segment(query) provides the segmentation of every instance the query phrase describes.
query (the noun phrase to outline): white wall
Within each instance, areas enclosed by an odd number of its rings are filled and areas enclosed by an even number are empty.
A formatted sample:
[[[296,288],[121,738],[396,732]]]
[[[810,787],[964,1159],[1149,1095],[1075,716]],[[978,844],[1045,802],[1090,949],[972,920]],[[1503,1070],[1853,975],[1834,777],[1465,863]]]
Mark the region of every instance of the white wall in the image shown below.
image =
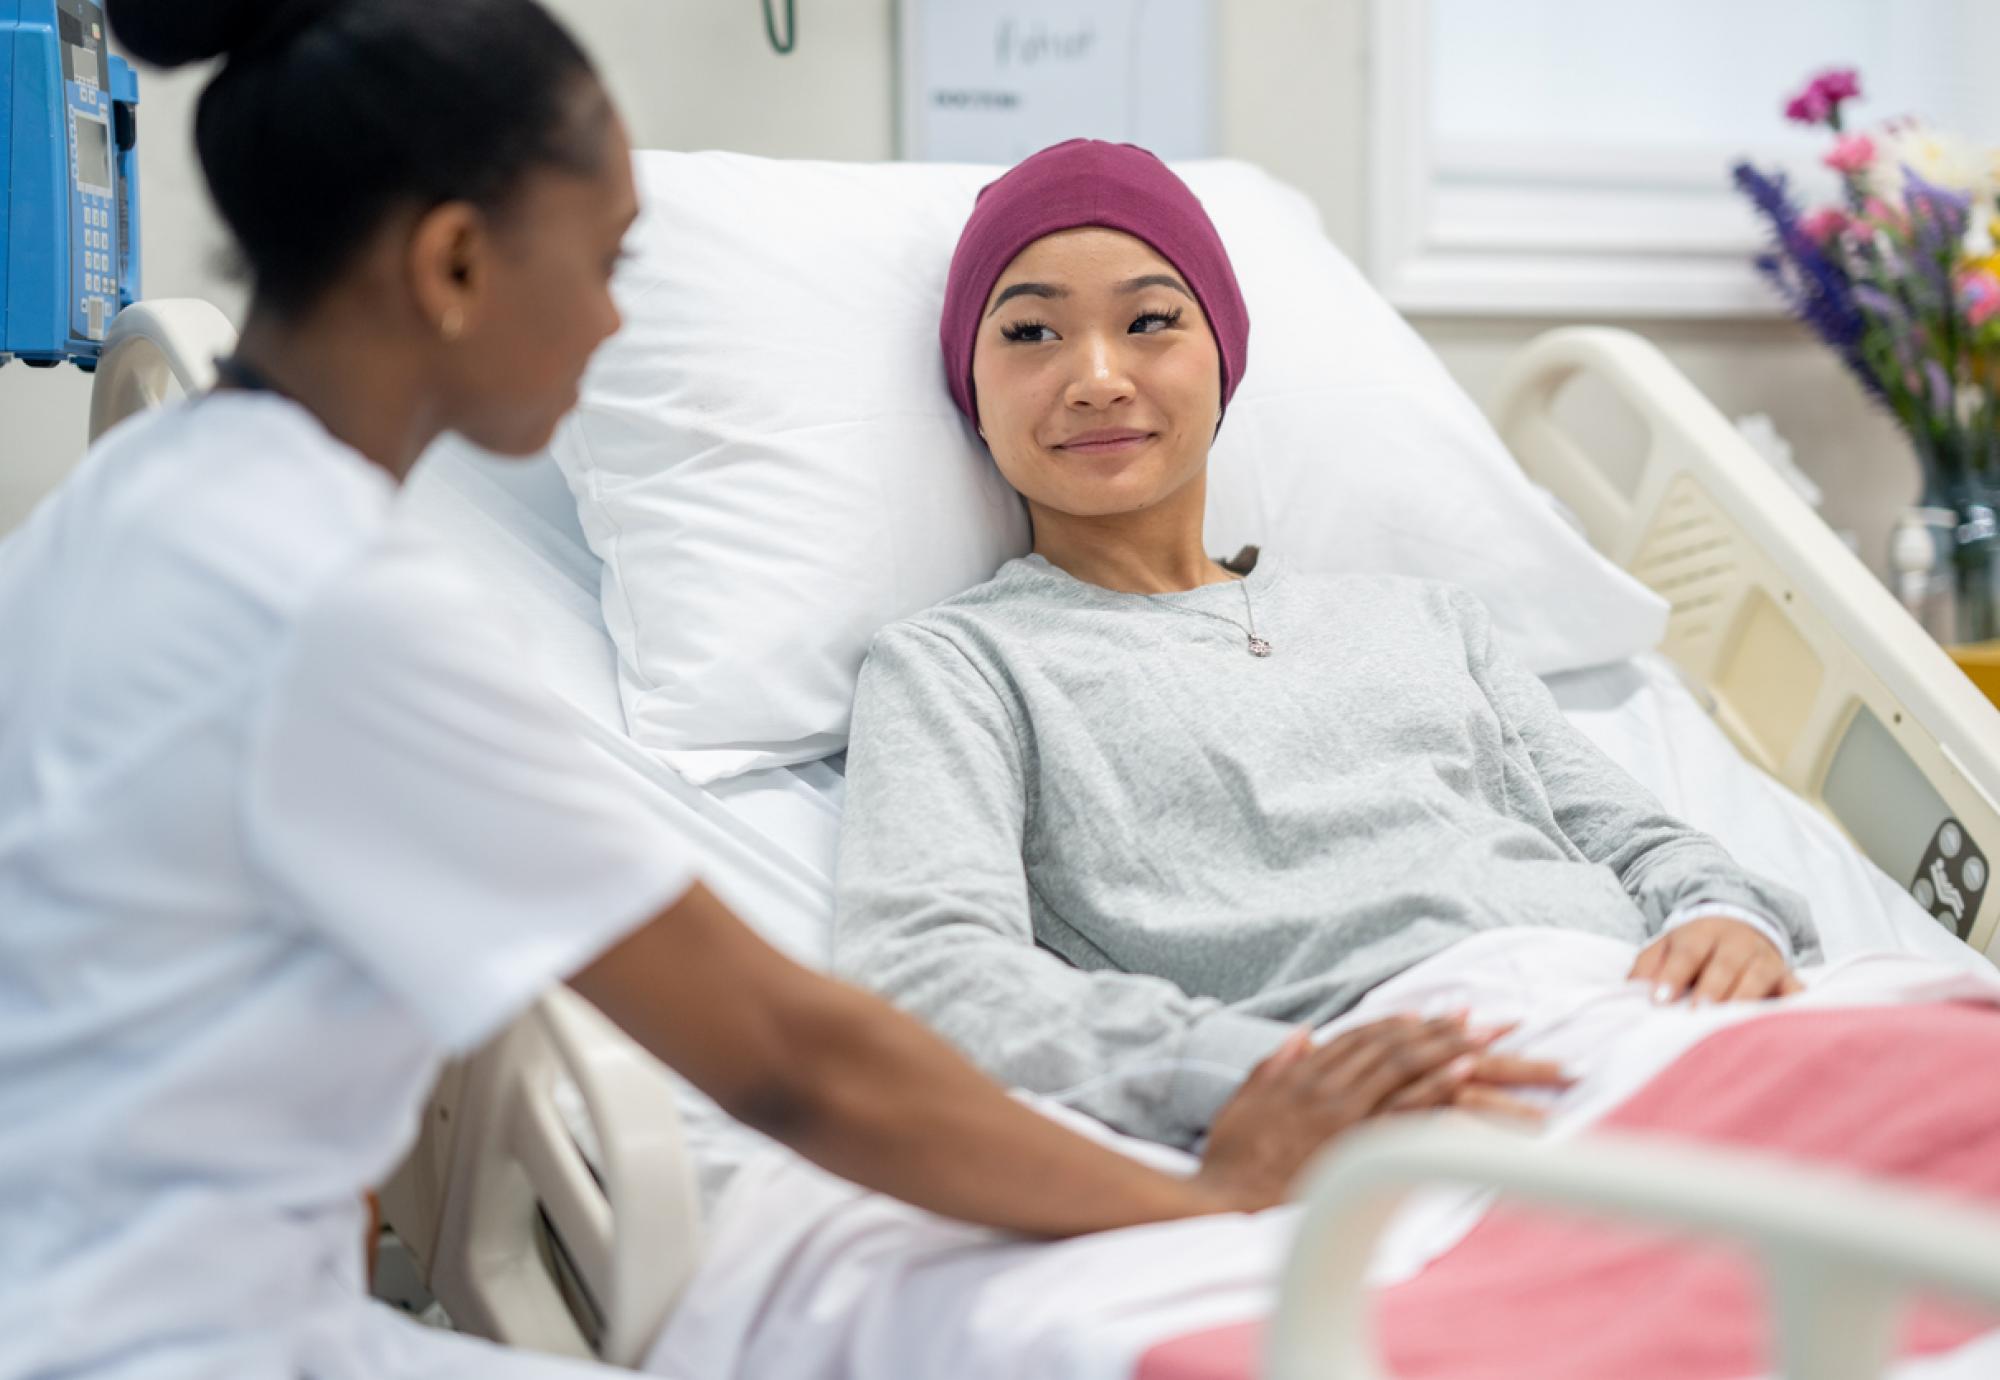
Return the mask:
[[[683,148],[722,147],[770,155],[879,160],[893,156],[895,35],[893,0],[803,0],[797,52],[779,58],[765,42],[759,8],[752,0],[555,0],[554,6],[594,51],[640,145]],[[1334,240],[1358,256],[1363,250],[1368,21],[1366,0],[1215,0],[1220,22],[1221,151],[1260,162],[1315,197]],[[1800,461],[1827,489],[1829,519],[1862,532],[1864,555],[1879,567],[1893,510],[1914,498],[1915,468],[1889,423],[1871,412],[1828,355],[1789,323],[1642,325],[1726,412],[1768,411],[1798,448]],[[187,133],[201,72],[143,77],[142,154],[148,295],[206,295],[236,315],[242,295],[218,270],[224,239],[205,208]],[[6,530],[64,472],[83,446],[88,381],[71,369],[31,372],[18,365],[0,369],[0,530]],[[1461,382],[1486,402],[1507,354],[1548,322],[1429,319],[1416,322]]]

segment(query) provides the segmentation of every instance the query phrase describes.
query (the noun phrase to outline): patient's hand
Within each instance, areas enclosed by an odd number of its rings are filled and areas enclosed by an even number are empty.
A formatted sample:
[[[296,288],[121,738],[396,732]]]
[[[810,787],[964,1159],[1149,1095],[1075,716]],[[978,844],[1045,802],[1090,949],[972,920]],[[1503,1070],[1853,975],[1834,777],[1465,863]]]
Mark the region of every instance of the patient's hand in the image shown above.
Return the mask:
[[[1664,934],[1641,952],[1627,978],[1654,983],[1654,1000],[1665,1004],[1691,992],[1697,1002],[1751,1001],[1792,994],[1803,989],[1781,953],[1760,931],[1733,918],[1708,917],[1690,921]]]
[[[1316,1048],[1304,1028],[1254,1070],[1239,1092],[1214,1118],[1200,1175],[1240,1207],[1254,1208],[1278,1204],[1305,1163],[1328,1141],[1367,1118],[1384,1113],[1468,1105],[1460,1100],[1472,1085],[1491,1079],[1489,1088],[1509,1084],[1561,1085],[1561,1073],[1552,1066],[1490,1055],[1486,1047],[1503,1032],[1471,1033],[1460,1016],[1424,1021],[1414,1017],[1394,1017],[1353,1029]]]

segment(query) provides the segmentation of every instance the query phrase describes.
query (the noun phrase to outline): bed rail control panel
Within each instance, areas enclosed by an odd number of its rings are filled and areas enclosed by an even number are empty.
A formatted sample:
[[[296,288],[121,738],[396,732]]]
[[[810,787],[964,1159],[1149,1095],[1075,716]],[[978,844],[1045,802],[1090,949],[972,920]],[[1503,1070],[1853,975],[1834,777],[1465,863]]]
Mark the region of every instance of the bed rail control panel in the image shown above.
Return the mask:
[[[138,88],[131,66],[109,52],[107,26],[98,0],[0,0],[0,186],[0,364],[14,358],[42,368],[66,361],[94,370],[112,317],[140,295],[139,216],[136,170]]]
[[[1921,861],[1911,885],[1912,897],[1961,939],[1968,938],[1989,878],[1989,864],[1984,854],[1974,844],[1959,821],[1948,817],[1939,827]]]
[[[1865,706],[1858,706],[1835,748],[1821,791],[1826,807],[1876,864],[1907,886],[1916,902],[1959,939],[1973,940],[1975,926],[1985,914],[1991,864],[1983,842],[1952,810],[1880,718]]]

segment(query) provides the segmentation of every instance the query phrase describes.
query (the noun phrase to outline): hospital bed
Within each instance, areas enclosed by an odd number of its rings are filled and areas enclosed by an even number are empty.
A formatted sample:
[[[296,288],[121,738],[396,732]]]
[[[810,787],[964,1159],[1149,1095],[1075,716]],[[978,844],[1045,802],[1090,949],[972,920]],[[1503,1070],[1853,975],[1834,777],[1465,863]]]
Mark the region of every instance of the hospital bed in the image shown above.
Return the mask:
[[[2000,838],[2000,716],[1706,401],[1645,341],[1620,331],[1570,328],[1532,342],[1508,373],[1493,416],[1516,458],[1576,518],[1598,548],[1673,603],[1664,656],[1742,756],[1813,806],[1887,876],[1909,885],[1947,819],[1985,852]],[[385,1214],[422,1263],[456,1325],[525,1346],[634,1364],[701,1265],[703,1234],[679,1089],[664,1071],[575,996],[559,991],[443,1080],[409,1160],[384,1195]],[[1273,1331],[1273,1375],[1372,1375],[1359,1270],[1394,1198],[1422,1181],[1445,1178],[1755,1242],[1771,1264],[1790,1373],[1840,1378],[1880,1373],[1892,1300],[1918,1286],[2000,1304],[2000,1222],[1908,1192],[1777,1170],[1739,1155],[1603,1143],[1525,1149],[1518,1141],[1405,1126],[1353,1137],[1316,1177]],[[413,477],[409,501],[476,565],[529,632],[535,663],[584,736],[700,854],[712,886],[777,942],[808,962],[822,962],[841,782],[836,762],[764,770],[705,789],[693,787],[625,736],[596,572],[566,485],[547,459],[512,466],[444,446]],[[121,313],[106,344],[93,430],[176,390],[204,387],[229,330],[204,304],[152,303]],[[1579,442],[1564,408],[1592,390],[1639,421],[1640,446],[1618,450]],[[1979,895],[1953,928],[1990,955],[2000,908]]]

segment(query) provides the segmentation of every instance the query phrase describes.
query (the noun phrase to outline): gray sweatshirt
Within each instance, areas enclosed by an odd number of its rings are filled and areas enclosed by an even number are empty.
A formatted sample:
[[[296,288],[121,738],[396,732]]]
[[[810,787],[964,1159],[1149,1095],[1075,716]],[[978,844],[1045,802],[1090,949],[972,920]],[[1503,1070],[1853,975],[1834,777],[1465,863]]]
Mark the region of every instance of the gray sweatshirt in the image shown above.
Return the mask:
[[[1722,902],[1770,917],[1804,956],[1814,945],[1802,898],[1743,871],[1713,839],[1680,823],[1567,723],[1542,684],[1495,644],[1483,605],[1454,586],[1395,577],[1290,575],[1268,554],[1247,579],[1162,597],[1121,594],[1075,579],[1037,556],[1009,562],[989,583],[882,631],[868,653],[854,710],[837,886],[834,965],[930,1023],[1002,1082],[1056,1095],[1125,1132],[1177,1145],[1195,1140],[1244,1074],[1300,1022],[1325,1022],[1380,983],[1472,934],[1500,927],[1555,926],[1643,944],[1688,902]],[[1254,658],[1246,647],[1245,592],[1273,656]]]

